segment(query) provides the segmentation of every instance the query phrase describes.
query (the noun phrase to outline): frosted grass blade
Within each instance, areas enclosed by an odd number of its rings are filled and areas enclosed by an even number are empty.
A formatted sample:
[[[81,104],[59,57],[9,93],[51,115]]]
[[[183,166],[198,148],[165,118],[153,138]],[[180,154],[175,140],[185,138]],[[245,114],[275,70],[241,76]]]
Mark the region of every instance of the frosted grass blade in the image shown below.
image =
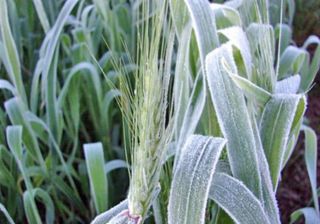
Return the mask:
[[[224,28],[231,26],[240,26],[242,25],[241,18],[237,10],[224,4],[219,4],[211,3],[210,5],[212,10],[213,10],[215,16],[217,28],[219,29]]]
[[[104,159],[103,148],[101,143],[92,143],[90,144],[85,144],[84,147],[85,158],[88,172],[89,176],[91,192],[93,197],[97,214],[101,213],[107,210],[108,204],[108,187],[107,182],[106,175],[104,171]]]
[[[280,81],[277,81],[275,89],[275,93],[294,94],[296,94],[298,91],[300,86],[301,80],[301,79],[300,75],[294,75]]]
[[[23,161],[22,137],[22,126],[8,126],[6,130],[7,141],[10,149],[14,156],[24,180],[27,190],[24,192],[23,197],[24,207],[27,217],[29,223],[42,224],[41,219],[33,197],[32,193],[31,193],[33,189],[30,179],[26,171],[26,169],[22,161]]]
[[[58,45],[58,41],[64,25],[72,10],[75,6],[79,0],[67,0],[62,8],[54,25],[49,32],[48,39],[46,38],[43,43],[44,46],[46,46],[45,51],[43,58],[42,71],[42,75],[44,83],[43,82],[45,92],[47,111],[47,116],[49,126],[53,133],[57,141],[59,138],[59,118],[56,100],[56,79],[57,81],[56,72],[58,52],[56,52],[56,57],[54,61],[54,55]]]
[[[292,224],[296,222],[300,217],[302,214],[305,218],[305,224],[316,224],[320,223],[320,218],[318,217],[316,212],[314,208],[307,207],[307,208],[300,209],[291,214],[290,219],[290,224]]]
[[[118,159],[116,160],[112,160],[106,163],[104,166],[105,173],[108,174],[112,171],[120,168],[124,168],[129,169],[130,167],[130,166],[127,162],[123,160]]]
[[[0,89],[5,89],[9,91],[15,96],[17,95],[17,94],[16,90],[14,86],[12,86],[12,84],[6,80],[0,79]]]
[[[55,215],[55,210],[53,202],[49,194],[44,190],[40,188],[36,188],[32,190],[32,194],[35,199],[35,197],[39,198],[45,207],[46,211],[46,216],[45,214],[46,220],[46,224],[52,224],[54,223]],[[23,193],[26,194],[27,194],[27,192]],[[26,204],[25,207],[27,206]]]
[[[240,180],[244,182],[247,187],[254,192],[254,193],[259,199],[261,195],[261,181],[260,177],[253,133],[245,100],[241,90],[234,83],[229,76],[223,64],[224,59],[227,63],[232,73],[237,73],[232,54],[232,47],[229,43],[220,47],[209,54],[206,59],[207,80],[212,100],[217,116],[220,127],[224,137],[228,140],[227,145],[228,157],[233,175]]]
[[[241,58],[243,62],[245,69],[245,75],[247,79],[252,80],[252,60],[249,43],[245,33],[242,29],[243,28],[236,26],[232,27],[220,30],[219,31],[218,33],[224,35],[240,52]],[[235,60],[240,62],[240,59]]]
[[[314,130],[309,127],[303,125],[303,129],[305,134],[305,158],[309,179],[310,179],[312,194],[315,210],[319,218],[320,218],[319,207],[319,202],[317,192],[317,140],[317,136]]]
[[[305,42],[303,46],[305,50],[311,45],[317,45],[316,49],[314,53],[310,66],[309,63],[310,62],[309,55],[307,60],[305,60],[301,73],[302,77],[302,81],[300,89],[304,91],[308,90],[312,84],[320,67],[320,39],[316,36],[310,36]]]
[[[285,50],[281,56],[280,60],[280,64],[278,76],[278,80],[286,77],[291,74],[298,74],[300,71],[306,57],[307,52],[305,50],[292,46],[288,46]]]
[[[6,218],[9,223],[10,224],[15,224],[13,220],[10,215],[6,209],[3,205],[3,204],[0,203],[0,211],[4,214]]]
[[[216,202],[219,206],[225,210],[236,223],[241,224],[255,224],[260,223],[266,224],[270,223],[266,215],[260,202],[252,193],[243,183],[236,179],[226,174],[220,173],[215,173],[212,179],[209,197]]]
[[[6,0],[0,0],[0,30],[1,40],[3,44],[1,45],[4,52],[2,56],[3,62],[8,73],[10,79],[13,83],[24,103],[27,105],[27,100],[24,85],[22,80],[21,67],[17,49],[12,34],[9,23],[8,12]]]
[[[181,132],[183,134],[179,136],[178,145],[178,149],[176,154],[175,161],[179,161],[180,157],[180,152],[182,148],[182,144],[181,143],[185,142],[188,135],[193,133],[200,118],[205,105],[206,95],[205,72],[205,58],[208,53],[219,45],[218,37],[216,31],[215,22],[213,13],[210,8],[210,4],[205,0],[196,1],[194,0],[185,0],[185,5],[186,3],[193,24],[192,25],[195,32],[196,37],[200,56],[201,64],[201,70],[198,74],[196,78],[195,83],[184,115]],[[207,27],[211,27],[208,31]],[[191,121],[191,127],[189,127]]]
[[[194,28],[198,44],[198,45],[203,68],[205,63],[205,58],[209,52],[218,46],[219,42],[216,30],[216,25],[213,12],[210,7],[209,1],[204,0],[185,0],[187,6],[193,23],[193,28]]]
[[[93,224],[105,224],[109,222],[109,221],[120,213],[124,211],[125,210],[127,210],[128,206],[128,202],[129,201],[125,200],[120,203],[107,211],[95,217],[95,219],[90,223]]]
[[[260,200],[266,214],[270,223],[275,224],[281,224],[279,210],[273,188],[268,162],[265,155],[261,140],[259,131],[258,126],[255,119],[255,116],[251,112],[252,123],[255,140],[256,147],[258,158],[258,162],[260,170],[261,179],[262,187],[262,200]]]
[[[33,159],[39,163],[44,172],[46,172],[46,167],[42,153],[41,153],[39,145],[35,135],[33,131],[32,130],[31,126],[25,119],[23,115],[24,111],[24,105],[20,98],[15,97],[6,101],[4,104],[7,113],[9,117],[12,124],[17,125],[22,125],[24,130],[22,138],[23,138],[24,145],[25,145]]]
[[[36,11],[40,20],[42,27],[46,34],[49,31],[50,27],[50,25],[47,17],[46,12],[42,3],[42,0],[33,0],[34,7],[36,8]]]
[[[269,165],[274,189],[276,189],[279,181],[280,173],[284,159],[285,152],[291,128],[293,123],[296,110],[301,97],[300,95],[286,94],[277,94],[272,97],[265,107],[262,115],[260,127],[260,133],[261,139]]]
[[[188,139],[184,147],[181,152],[181,157],[174,174],[170,192],[168,211],[168,223],[171,224],[182,223],[186,224],[188,223],[192,224],[196,223],[200,224],[204,223],[207,198],[209,193],[210,185],[215,168],[221,152],[226,142],[224,139],[208,137],[197,135],[191,135]]]
[[[232,74],[231,71],[228,71],[228,73],[231,78],[238,87],[243,90],[244,93],[248,98],[257,100],[261,105],[265,105],[271,97],[271,94],[265,90],[256,85],[247,79],[235,74]]]
[[[285,154],[284,157],[284,159],[282,163],[282,169],[283,169],[290,157],[293,151],[299,136],[301,125],[303,121],[303,117],[306,110],[307,104],[306,97],[304,96],[302,96],[299,101],[297,108],[295,112],[294,119],[291,127],[290,134],[290,138],[288,141]]]
[[[189,21],[190,20],[188,10],[185,3],[183,1],[179,0],[170,0],[169,2],[170,6],[173,23],[176,31],[177,36],[179,39],[180,41],[184,28],[185,30],[185,27]]]
[[[268,24],[261,24],[253,23],[246,29],[247,36],[250,46],[251,51],[251,55],[255,55],[252,59],[256,71],[253,75],[253,79],[257,85],[269,92],[273,92],[274,87],[277,78],[275,72],[274,66],[275,54],[275,44],[273,27]]]

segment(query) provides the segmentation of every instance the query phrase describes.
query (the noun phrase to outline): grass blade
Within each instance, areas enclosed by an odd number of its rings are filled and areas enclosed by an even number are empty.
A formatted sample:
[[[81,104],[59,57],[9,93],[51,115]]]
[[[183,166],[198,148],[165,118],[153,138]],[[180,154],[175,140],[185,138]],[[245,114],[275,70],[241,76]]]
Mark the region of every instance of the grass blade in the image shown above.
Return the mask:
[[[50,27],[50,26],[44,7],[42,3],[42,0],[33,0],[34,6],[36,9],[36,11],[40,20],[42,26],[44,31],[45,31],[46,34],[49,31]]]
[[[260,127],[260,133],[261,139],[269,165],[274,189],[276,190],[279,179],[282,166],[284,159],[287,144],[290,132],[294,119],[295,114],[301,97],[300,95],[286,94],[277,94],[272,97],[265,107],[262,115]]]
[[[254,224],[261,223],[268,224],[269,222],[264,211],[262,206],[259,201],[252,193],[249,189],[238,180],[226,174],[220,173],[216,173],[213,177],[211,185],[209,197],[213,200],[229,214],[236,223],[243,224]]]
[[[280,81],[277,81],[275,89],[275,93],[294,94],[295,94],[298,92],[301,80],[301,79],[300,75],[294,75]]]
[[[318,217],[320,217],[319,210],[319,204],[317,192],[317,140],[317,136],[314,130],[309,127],[305,126],[303,128],[305,135],[305,160],[310,181],[311,185],[312,195],[316,213],[317,213]]]
[[[309,207],[301,209],[300,209],[291,214],[290,219],[290,224],[292,224],[296,222],[300,217],[302,214],[305,218],[305,224],[316,224],[320,223],[320,218],[318,217],[316,212],[314,208],[310,208]]]
[[[94,201],[97,214],[99,214],[107,210],[108,204],[108,188],[106,175],[104,171],[104,159],[103,148],[101,143],[93,143],[84,145],[84,150],[87,168],[89,176],[91,191]]]
[[[128,207],[128,201],[126,200],[124,201],[123,201],[114,207],[103,213],[95,217],[95,219],[90,223],[93,224],[105,224],[109,222],[109,221],[120,213],[127,209]]]
[[[9,223],[10,224],[15,224],[13,220],[10,215],[6,209],[3,205],[3,204],[0,203],[0,211],[4,214],[6,218]]]
[[[209,193],[210,185],[215,168],[221,152],[226,142],[223,138],[218,138],[206,137],[198,135],[191,135],[188,139],[181,153],[181,157],[175,171],[171,187],[168,209],[168,223],[171,224],[182,223],[186,224],[188,223],[192,224],[196,223],[199,224],[204,223],[207,198]]]
[[[0,29],[1,41],[3,42],[2,46],[4,51],[2,57],[2,59],[8,73],[10,80],[12,81],[24,103],[27,105],[27,100],[24,85],[22,79],[20,62],[17,49],[11,31],[9,23],[7,7],[6,0],[0,0]]]
[[[27,217],[29,223],[42,224],[41,219],[37,208],[34,199],[32,192],[33,188],[29,177],[27,173],[24,165],[22,161],[25,159],[23,159],[22,138],[22,126],[9,126],[6,130],[7,139],[9,147],[14,156],[17,163],[21,172],[26,185],[27,191],[24,192],[23,196],[24,206]]]
[[[233,175],[244,183],[259,199],[261,194],[261,183],[255,146],[255,143],[245,99],[241,91],[230,78],[223,64],[223,60],[225,60],[233,73],[237,73],[232,54],[232,48],[230,44],[226,44],[215,50],[207,56],[206,62],[207,78],[213,104],[216,111],[219,124],[224,137],[228,140],[227,147],[228,153],[228,157]]]

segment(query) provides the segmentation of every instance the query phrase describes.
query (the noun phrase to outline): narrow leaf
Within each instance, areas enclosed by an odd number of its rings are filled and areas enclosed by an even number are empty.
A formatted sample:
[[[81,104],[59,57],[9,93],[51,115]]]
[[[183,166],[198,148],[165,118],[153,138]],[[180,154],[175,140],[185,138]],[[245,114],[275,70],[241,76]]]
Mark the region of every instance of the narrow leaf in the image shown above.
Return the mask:
[[[9,223],[10,224],[15,224],[13,220],[10,215],[6,209],[3,205],[3,204],[0,203],[0,211],[4,214],[6,218]]]
[[[10,27],[9,22],[7,5],[5,0],[0,0],[0,31],[1,39],[3,43],[2,46],[3,51],[1,56],[4,61],[4,64],[7,71],[10,79],[13,83],[24,103],[27,105],[27,101],[26,96],[24,85],[22,80],[20,60],[19,59],[17,48],[14,41]]]
[[[207,56],[206,62],[207,78],[213,104],[217,114],[218,121],[224,137],[228,140],[227,147],[228,153],[228,157],[233,175],[237,178],[244,182],[247,187],[254,192],[254,194],[260,198],[261,192],[261,184],[253,133],[245,100],[241,90],[232,81],[223,65],[223,60],[227,61],[232,73],[237,73],[233,58],[232,57],[232,48],[230,44],[226,44],[215,50]]]
[[[317,140],[317,136],[314,130],[309,127],[305,126],[303,128],[305,135],[305,160],[307,168],[308,174],[310,180],[313,199],[315,210],[318,216],[320,215],[319,210],[319,204],[317,192]]]
[[[320,223],[320,218],[318,217],[314,208],[306,207],[308,208],[303,208],[298,210],[291,214],[290,219],[291,220],[290,223],[292,224],[296,222],[301,216],[302,215],[304,216],[305,220],[305,224],[316,224]]]
[[[181,153],[181,158],[176,168],[172,182],[168,208],[168,223],[171,224],[182,223],[199,224],[204,223],[207,198],[209,193],[210,185],[215,168],[221,152],[226,142],[223,138],[218,138],[206,137],[198,135],[191,135],[188,139]]]
[[[128,209],[128,201],[126,200],[124,201],[123,201],[114,207],[103,213],[95,217],[95,219],[90,223],[93,224],[105,224],[109,222],[112,218],[116,216],[123,211],[127,209]]]
[[[259,223],[268,224],[269,222],[264,211],[262,206],[259,201],[252,193],[249,189],[238,180],[228,175],[221,173],[215,173],[212,180],[211,185],[209,197],[217,203],[221,207],[225,210],[236,223],[243,224],[255,224]]]
[[[91,191],[94,200],[96,211],[98,214],[102,212],[107,210],[108,202],[108,187],[107,182],[106,175],[104,171],[104,159],[103,148],[101,143],[94,143],[90,144],[84,144],[84,150],[87,168],[89,176]]]
[[[260,131],[261,139],[269,165],[274,189],[278,188],[277,187],[281,169],[290,132],[291,127],[294,120],[295,113],[297,109],[298,103],[301,97],[300,95],[286,94],[277,94],[272,97],[265,107],[262,115],[260,127]]]
[[[280,81],[277,81],[275,89],[275,93],[280,93],[295,94],[298,92],[301,80],[301,79],[300,75],[293,75],[295,76],[291,76]]]

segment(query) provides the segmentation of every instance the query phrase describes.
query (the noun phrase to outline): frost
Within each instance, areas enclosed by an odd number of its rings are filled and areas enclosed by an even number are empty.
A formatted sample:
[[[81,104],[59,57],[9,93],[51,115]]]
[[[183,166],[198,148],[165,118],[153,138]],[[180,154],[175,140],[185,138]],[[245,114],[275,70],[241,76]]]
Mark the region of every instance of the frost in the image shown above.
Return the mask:
[[[205,211],[211,180],[220,154],[226,142],[224,139],[208,137],[197,135],[191,135],[188,139],[183,150],[182,151],[180,160],[176,168],[173,179],[171,189],[168,208],[168,220],[169,224],[174,224],[178,223],[185,224],[192,224],[196,223],[200,224],[204,223]]]
[[[212,199],[229,214],[236,223],[247,224],[255,224],[259,223],[264,224],[268,224],[269,222],[261,204],[258,199],[254,196],[248,188],[239,181],[232,177],[225,174],[219,173],[215,173],[213,177],[209,197]]]

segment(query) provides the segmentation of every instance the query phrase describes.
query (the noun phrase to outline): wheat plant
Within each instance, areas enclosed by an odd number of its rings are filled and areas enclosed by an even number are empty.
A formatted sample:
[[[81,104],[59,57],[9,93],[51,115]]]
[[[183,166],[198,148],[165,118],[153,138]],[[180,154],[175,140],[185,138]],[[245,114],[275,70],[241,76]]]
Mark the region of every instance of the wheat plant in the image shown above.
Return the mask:
[[[319,218],[316,187],[316,138],[312,130],[302,123],[307,104],[307,93],[311,89],[320,64],[320,39],[311,35],[300,48],[292,40],[292,27],[295,6],[293,1],[251,0],[208,1],[204,0],[92,0],[36,0],[32,1],[0,0],[0,87],[1,91],[0,126],[4,131],[0,133],[0,223],[49,223],[138,224],[142,223],[173,224],[235,223],[246,224],[280,224],[280,213],[275,195],[281,178],[281,172],[290,158],[302,129],[307,141],[305,155],[313,196],[314,206],[295,211],[291,217],[292,223],[303,214],[307,224],[316,223]],[[313,57],[307,51],[311,45],[316,47]]]

